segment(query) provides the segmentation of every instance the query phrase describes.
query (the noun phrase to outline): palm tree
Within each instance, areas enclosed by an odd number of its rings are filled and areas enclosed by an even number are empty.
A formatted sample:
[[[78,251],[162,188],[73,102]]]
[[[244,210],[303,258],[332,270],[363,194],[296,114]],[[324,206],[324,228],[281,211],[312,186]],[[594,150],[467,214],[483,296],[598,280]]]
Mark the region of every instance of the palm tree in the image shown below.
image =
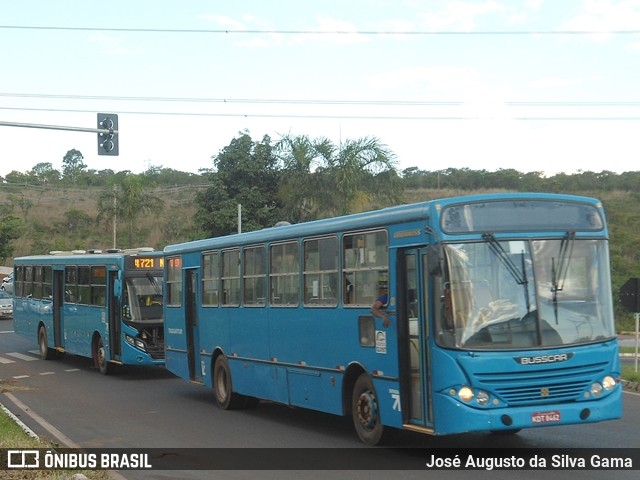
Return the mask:
[[[367,137],[356,140],[349,140],[337,147],[327,137],[313,140],[306,136],[291,137],[285,136],[276,146],[282,160],[284,173],[280,187],[279,195],[285,206],[285,211],[291,221],[297,222],[322,217],[347,214],[367,208],[373,200],[387,204],[396,202],[400,199],[394,154],[377,139]]]

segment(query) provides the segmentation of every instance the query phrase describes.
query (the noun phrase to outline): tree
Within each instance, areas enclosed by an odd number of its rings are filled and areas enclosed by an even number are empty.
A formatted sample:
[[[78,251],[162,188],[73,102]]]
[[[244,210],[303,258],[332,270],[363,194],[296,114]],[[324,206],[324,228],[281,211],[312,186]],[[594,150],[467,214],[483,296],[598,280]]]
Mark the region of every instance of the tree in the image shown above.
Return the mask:
[[[107,190],[100,194],[97,201],[98,211],[98,221],[109,223],[116,219],[124,222],[127,228],[128,248],[134,247],[134,234],[136,230],[136,220],[145,213],[156,213],[160,211],[164,203],[162,199],[151,194],[143,186],[142,179],[137,175],[130,174],[122,177]]]
[[[277,196],[280,173],[277,159],[274,155],[271,140],[268,136],[264,136],[261,142],[254,142],[246,131],[237,137],[214,158],[214,170],[208,175],[211,186],[196,195],[197,211],[195,217],[196,224],[206,235],[213,236],[226,235],[237,231],[237,206],[242,204],[242,231],[249,231],[272,226],[280,219],[281,203]]]
[[[85,171],[87,167],[83,160],[84,158],[80,151],[73,149],[67,152],[63,158],[62,164],[63,163],[62,173],[64,179],[71,183],[75,183],[81,174]]]
[[[401,189],[400,179],[395,168],[395,155],[377,139],[367,137],[356,140],[348,140],[339,146],[334,145],[331,141],[325,138],[311,140],[307,137],[285,137],[278,143],[278,149],[283,161],[284,169],[280,186],[280,197],[285,205],[285,209],[294,221],[337,215],[342,215],[372,207],[385,206],[399,201]]]
[[[22,223],[19,218],[13,215],[3,215],[0,219],[0,259],[3,265],[5,263],[7,258],[13,257],[14,247],[12,241],[19,238],[22,225]]]
[[[32,175],[41,183],[46,184],[50,184],[55,183],[60,180],[60,172],[54,169],[52,163],[48,162],[42,162],[35,165],[32,169],[30,173]]]
[[[323,139],[313,140],[306,136],[289,137],[285,136],[278,143],[276,148],[282,162],[283,172],[278,192],[278,196],[283,205],[284,219],[293,223],[297,223],[319,218],[322,207],[322,187],[323,179],[321,173],[317,171],[327,165],[321,153],[327,140]]]

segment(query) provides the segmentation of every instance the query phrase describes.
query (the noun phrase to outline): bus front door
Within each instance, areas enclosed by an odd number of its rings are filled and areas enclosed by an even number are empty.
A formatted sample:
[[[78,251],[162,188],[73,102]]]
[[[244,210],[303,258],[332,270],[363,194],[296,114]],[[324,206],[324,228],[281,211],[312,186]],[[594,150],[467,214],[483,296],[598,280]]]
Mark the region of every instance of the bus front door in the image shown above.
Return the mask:
[[[53,278],[53,325],[54,343],[56,348],[64,348],[62,331],[63,327],[63,314],[62,314],[65,296],[64,275],[64,270],[53,270]]]
[[[404,420],[406,424],[429,428],[433,426],[431,406],[428,369],[429,365],[428,339],[429,333],[427,318],[428,293],[427,270],[427,258],[426,249],[411,249],[402,251],[400,257],[400,267],[398,281],[399,320],[402,324],[399,330],[405,334],[400,336],[404,345],[400,345],[403,354],[404,374],[401,381],[403,402]]]
[[[121,310],[122,306],[118,298],[115,285],[118,277],[118,271],[108,271],[108,282],[109,286],[107,311],[108,315],[109,335],[110,359],[116,360],[120,360],[122,355],[121,342]],[[126,286],[122,285],[123,291],[126,290]]]
[[[187,348],[189,371],[190,380],[194,382],[202,382],[202,369],[200,365],[199,339],[197,309],[197,269],[188,269],[184,271],[186,276],[185,303],[185,324],[187,336]]]

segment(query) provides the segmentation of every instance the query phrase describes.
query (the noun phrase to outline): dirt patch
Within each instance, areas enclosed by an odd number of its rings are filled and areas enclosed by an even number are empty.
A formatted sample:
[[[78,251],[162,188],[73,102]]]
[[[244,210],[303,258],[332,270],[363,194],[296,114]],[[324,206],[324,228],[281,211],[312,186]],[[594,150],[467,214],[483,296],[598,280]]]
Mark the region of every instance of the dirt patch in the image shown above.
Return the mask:
[[[4,380],[0,380],[0,393],[9,393],[17,391],[23,391],[32,390],[32,388],[28,387],[18,384],[17,380],[13,379],[8,379]]]

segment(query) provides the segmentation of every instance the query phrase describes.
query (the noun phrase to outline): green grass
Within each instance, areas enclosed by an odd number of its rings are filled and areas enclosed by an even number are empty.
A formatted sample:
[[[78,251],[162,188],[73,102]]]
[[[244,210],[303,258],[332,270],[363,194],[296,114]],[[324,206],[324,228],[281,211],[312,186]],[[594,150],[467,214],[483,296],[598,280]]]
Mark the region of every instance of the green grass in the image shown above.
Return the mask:
[[[54,443],[40,438],[34,438],[26,434],[4,410],[0,410],[0,448],[23,449],[46,449],[60,447]],[[67,480],[71,478],[73,474],[81,473],[91,480],[109,480],[110,477],[107,471],[67,470],[2,470],[1,477],[4,480]]]
[[[625,380],[633,382],[640,382],[640,371],[635,371],[635,365],[623,365],[622,370],[621,377]],[[619,348],[620,354],[635,355],[635,346],[624,346]]]
[[[625,380],[633,382],[640,382],[640,366],[639,371],[635,371],[635,365],[623,365],[622,370],[621,377]]]

